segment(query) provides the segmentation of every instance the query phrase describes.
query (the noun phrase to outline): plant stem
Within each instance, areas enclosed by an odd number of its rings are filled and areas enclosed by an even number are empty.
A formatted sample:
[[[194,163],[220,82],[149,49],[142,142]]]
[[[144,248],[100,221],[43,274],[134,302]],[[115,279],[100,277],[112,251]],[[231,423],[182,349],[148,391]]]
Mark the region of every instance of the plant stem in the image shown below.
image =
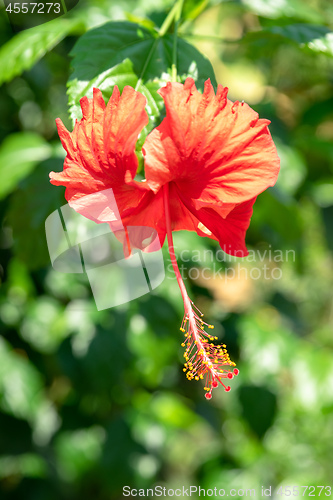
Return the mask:
[[[174,20],[176,15],[177,15],[178,9],[179,0],[177,1],[176,1],[171,10],[164,21],[159,31],[159,36],[162,37],[167,33]]]
[[[184,305],[185,316],[189,322],[189,329],[188,331],[191,336],[196,347],[196,351],[201,353],[201,358],[208,368],[211,374],[213,380],[217,380],[225,387],[220,377],[218,372],[214,367],[206,351],[206,347],[201,338],[196,323],[194,312],[192,307],[192,303],[189,297],[178,266],[174,250],[170,213],[169,202],[169,185],[167,182],[163,187],[163,195],[165,215],[166,226],[168,246],[169,253],[172,265],[182,297]]]
[[[174,250],[171,222],[169,203],[169,185],[167,182],[163,187],[163,193],[165,216],[167,235],[168,247],[171,261],[172,265],[182,297],[184,304],[185,314],[187,315],[191,328],[193,339],[197,341],[201,347],[201,342],[198,334],[193,311],[190,298],[189,297],[178,266],[177,261]]]
[[[143,80],[144,75],[148,65],[155,51],[158,44],[159,39],[165,35],[168,31],[173,22],[175,22],[175,25],[173,39],[172,67],[171,69],[172,73],[171,77],[172,81],[177,81],[177,45],[178,29],[180,21],[184,0],[177,0],[160,28],[158,36],[152,46],[145,63],[140,76],[135,87],[135,90],[138,90]]]
[[[177,48],[178,30],[180,22],[183,6],[184,0],[179,0],[176,4],[178,8],[177,9],[175,16],[175,25],[173,39],[173,45],[172,66],[172,73],[171,75],[172,81],[176,82],[177,80]]]
[[[159,31],[159,37],[163,37],[168,31],[173,22],[175,23],[173,39],[172,67],[171,70],[172,72],[171,77],[172,81],[177,81],[177,46],[178,30],[180,22],[184,1],[185,0],[177,0],[173,6],[171,10],[164,21]]]

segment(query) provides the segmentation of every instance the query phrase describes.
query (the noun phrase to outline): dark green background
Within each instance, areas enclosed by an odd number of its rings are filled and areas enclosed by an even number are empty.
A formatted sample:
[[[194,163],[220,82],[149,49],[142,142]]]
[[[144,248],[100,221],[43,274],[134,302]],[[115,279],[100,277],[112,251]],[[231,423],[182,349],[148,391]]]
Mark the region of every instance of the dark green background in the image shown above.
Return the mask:
[[[53,120],[59,116],[71,130],[65,85],[70,75],[70,52],[79,36],[99,24],[120,19],[143,24],[149,31],[162,22],[173,3],[165,1],[113,2],[95,0],[75,8],[70,15],[54,21],[44,30],[36,28],[14,35],[3,8],[0,14],[0,142],[1,295],[0,306],[0,498],[4,499],[47,500],[121,499],[123,486],[152,487],[157,483],[172,488],[193,485],[209,488],[256,488],[286,485],[333,485],[332,469],[333,457],[333,268],[333,8],[330,1],[288,0],[284,3],[259,0],[236,2],[185,2],[180,35],[203,52],[213,64],[217,81],[230,87],[230,99],[244,100],[272,123],[270,127],[281,158],[281,173],[276,186],[258,197],[247,239],[248,247],[262,256],[265,250],[295,251],[295,260],[225,262],[203,257],[205,250],[217,251],[216,243],[191,233],[178,233],[175,238],[176,250],[186,278],[193,268],[245,268],[238,280],[185,280],[189,292],[227,346],[240,371],[229,394],[216,389],[210,402],[205,400],[201,383],[188,382],[183,374],[180,326],[183,313],[177,284],[169,270],[165,282],[151,294],[118,308],[97,312],[85,277],[57,273],[51,268],[46,245],[44,224],[48,214],[65,203],[63,188],[49,185],[48,172],[61,169],[64,157]],[[252,269],[264,266],[281,269],[282,279],[245,279]],[[188,262],[181,259],[181,251],[200,251]],[[146,76],[146,87],[153,90],[160,85]],[[119,78],[128,67],[126,62],[116,74]]]

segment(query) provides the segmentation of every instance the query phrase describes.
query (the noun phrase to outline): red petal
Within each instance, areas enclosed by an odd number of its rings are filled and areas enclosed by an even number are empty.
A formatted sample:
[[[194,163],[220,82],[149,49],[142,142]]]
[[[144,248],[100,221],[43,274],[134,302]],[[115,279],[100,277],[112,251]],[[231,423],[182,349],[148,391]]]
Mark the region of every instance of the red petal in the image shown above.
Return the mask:
[[[67,153],[63,171],[58,173],[50,172],[51,184],[67,186],[65,196],[73,208],[87,217],[100,222],[105,222],[108,214],[112,214],[112,199],[105,194],[108,190],[114,193],[120,214],[131,209],[136,210],[141,200],[149,189],[147,183],[140,183],[133,180],[137,170],[138,162],[135,152],[135,146],[139,133],[148,122],[148,117],[145,110],[146,98],[141,94],[130,87],[125,87],[121,96],[116,86],[106,108],[101,91],[94,88],[93,99],[82,98],[80,102],[83,116],[82,121],[76,122],[72,134],[65,128],[61,120],[57,120],[57,125],[60,138]],[[91,194],[95,195],[86,199],[81,199]]]
[[[108,103],[104,117],[104,125],[103,129],[105,150],[109,164],[111,175],[118,179],[118,182],[132,180],[136,174],[138,162],[135,152],[135,145],[139,134],[143,127],[147,125],[149,120],[145,110],[146,98],[140,93],[136,91],[130,86],[126,86],[120,96],[118,88],[116,86]]]
[[[256,197],[251,199],[238,205],[224,218],[220,215],[218,209],[214,210],[210,208],[203,208],[197,211],[196,215],[202,224],[211,231],[218,241],[223,251],[228,254],[240,257],[245,257],[248,253],[245,242],[246,232],[249,226],[253,211],[253,207]]]
[[[170,83],[159,91],[165,102],[167,114],[161,125],[152,131],[147,138],[144,146],[146,178],[150,187],[156,192],[167,182],[174,181],[185,196],[192,200],[196,209],[209,206],[224,208],[224,216],[237,204],[252,198],[276,182],[279,169],[279,159],[273,142],[267,127],[268,120],[258,120],[258,115],[247,104],[233,103],[227,99],[227,89],[219,85],[216,95],[209,80],[205,83],[205,89],[202,95],[197,91],[193,80],[188,78],[184,84]]]
[[[163,194],[161,191],[155,195],[151,190],[148,190],[137,204],[136,208],[124,211],[122,219],[124,226],[146,226],[155,229],[158,233],[162,247],[166,236],[166,229],[164,213]]]
[[[83,115],[82,121],[76,123],[72,133],[68,132],[60,120],[57,120],[58,132],[63,145],[67,153],[63,172],[58,173],[50,172],[51,183],[65,185],[68,191],[66,195],[67,200],[78,198],[102,189],[119,188],[126,182],[130,184],[136,173],[138,162],[135,152],[135,145],[139,133],[148,122],[148,117],[145,111],[146,98],[131,87],[125,87],[121,96],[116,86],[106,108],[101,92],[98,89],[94,89],[93,99],[82,98],[80,102]]]
[[[224,210],[218,207],[196,209],[191,201],[184,197],[174,183],[171,183],[169,191],[170,205],[170,212],[173,230],[187,230],[196,231],[198,235],[212,238],[217,240],[222,248],[227,254],[243,257],[249,254],[248,253],[245,243],[246,230],[248,229],[253,210],[253,205],[256,199],[254,198],[235,206],[225,218],[224,214]]]

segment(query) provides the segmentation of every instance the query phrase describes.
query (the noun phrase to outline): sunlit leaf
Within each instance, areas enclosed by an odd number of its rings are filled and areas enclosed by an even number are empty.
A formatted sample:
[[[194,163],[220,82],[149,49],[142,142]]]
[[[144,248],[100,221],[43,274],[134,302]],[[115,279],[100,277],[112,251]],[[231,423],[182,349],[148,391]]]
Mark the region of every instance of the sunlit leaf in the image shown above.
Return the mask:
[[[50,259],[47,247],[45,232],[45,221],[48,216],[52,212],[65,204],[64,193],[64,188],[55,188],[50,184],[48,175],[51,170],[61,170],[63,160],[55,158],[51,158],[39,164],[34,172],[26,179],[22,183],[22,187],[13,194],[8,212],[8,220],[10,225],[13,229],[14,249],[15,253],[29,269],[34,269],[50,265]]]
[[[249,32],[242,40],[243,43],[259,43],[265,41],[272,46],[288,42],[298,46],[299,48],[318,53],[322,53],[333,57],[333,31],[324,26],[308,24],[289,24],[284,26],[273,26],[259,31]]]
[[[333,57],[333,32],[329,29],[323,26],[300,24],[292,24],[294,25],[280,26],[273,26],[268,30],[273,34],[281,36],[299,44],[302,49],[306,47],[316,52],[324,53]]]
[[[38,455],[30,453],[28,453],[15,456],[4,456],[0,458],[0,478],[3,479],[15,475],[21,475],[25,477],[32,477],[36,478],[41,477],[45,477],[47,468],[44,459]]]
[[[14,352],[8,343],[2,338],[0,338],[0,405],[3,410],[19,418],[23,418],[32,421],[36,416],[40,405],[42,401],[41,393],[42,385],[42,378],[34,366],[25,358]]]
[[[49,23],[20,32],[0,48],[0,84],[10,80],[19,75],[25,70],[29,69],[49,51],[55,47],[61,40],[69,34],[76,31],[82,31],[81,22],[76,19],[56,19]]]
[[[45,353],[54,352],[63,339],[68,335],[68,330],[63,312],[63,310],[58,302],[48,297],[40,297],[32,306],[29,310],[24,319],[20,331],[22,337],[38,351]]]
[[[69,96],[70,114],[73,121],[82,116],[78,100],[85,95],[92,97],[93,88],[97,86],[102,92],[106,101],[110,98],[114,85],[118,85],[121,91],[125,85],[131,85],[144,94],[147,99],[147,109],[150,119],[150,124],[142,135],[141,140],[156,123],[163,105],[162,99],[156,91],[170,79],[169,75],[172,63],[173,39],[170,34],[160,38],[155,30],[149,30],[137,24],[126,22],[111,22],[88,32],[79,39],[71,54],[74,58],[72,63],[74,71],[69,81]],[[202,89],[205,79],[210,78],[215,85],[214,73],[210,62],[192,46],[179,38],[177,46],[177,64],[178,74],[182,81],[189,75],[196,79],[198,88]]]
[[[322,207],[328,207],[333,206],[333,183],[332,181],[330,182],[322,183],[314,185],[312,191],[313,196],[317,204]]]
[[[317,10],[311,7],[305,2],[301,0],[241,0],[243,4],[253,12],[261,16],[273,19],[286,18],[292,18],[317,23],[325,22],[323,15]]]
[[[97,426],[92,428],[75,430],[74,432],[63,432],[57,438],[55,447],[56,451],[58,471],[62,478],[66,481],[73,481],[88,471],[96,462],[100,457],[102,453],[102,446],[105,440],[105,430]]]
[[[307,172],[305,161],[297,150],[290,147],[284,144],[280,141],[276,140],[277,151],[281,161],[281,167],[276,185],[279,188],[287,194],[294,194],[306,176]]]
[[[0,172],[1,176],[0,191],[0,198],[2,198],[12,191],[18,183],[20,181],[30,174],[37,163],[48,158],[51,154],[51,148],[42,137],[34,133],[21,133],[13,134],[6,139],[1,146],[0,151]]]

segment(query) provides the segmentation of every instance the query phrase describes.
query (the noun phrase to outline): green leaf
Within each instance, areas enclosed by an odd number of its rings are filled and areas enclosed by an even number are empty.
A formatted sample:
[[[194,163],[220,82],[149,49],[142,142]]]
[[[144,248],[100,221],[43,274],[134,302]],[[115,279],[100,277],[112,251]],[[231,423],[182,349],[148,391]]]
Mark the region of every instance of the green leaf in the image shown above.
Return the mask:
[[[199,421],[199,417],[194,413],[178,395],[172,393],[164,392],[156,395],[152,401],[150,410],[150,414],[155,416],[157,420],[164,424],[165,426],[178,427],[186,429],[192,424]]]
[[[1,336],[0,341],[0,408],[6,412],[13,415],[18,418],[23,418],[31,421],[35,418],[42,400],[42,380],[39,373],[32,363],[25,358],[14,352],[10,345]]]
[[[42,137],[34,133],[23,133],[19,133],[13,134],[6,139],[1,146],[0,151],[0,172],[2,180],[0,186],[0,199],[4,197],[14,189],[19,182],[27,176],[31,172],[38,162],[50,157],[52,148]]]
[[[55,447],[58,471],[64,480],[71,481],[76,480],[94,466],[102,454],[104,444],[106,437],[105,429],[96,426],[90,428],[64,432],[60,433],[56,440]]]
[[[143,27],[148,29],[149,30],[153,30],[157,28],[155,23],[150,19],[144,18],[142,18],[133,14],[129,12],[125,12],[126,19],[127,21],[138,24]]]
[[[150,123],[141,136],[141,142],[155,124],[163,106],[163,101],[156,91],[170,79],[169,74],[172,62],[173,38],[170,34],[161,37],[154,31],[130,22],[111,22],[88,32],[79,39],[71,53],[74,59],[72,64],[74,71],[69,82],[69,96],[70,114],[73,121],[81,116],[79,101],[84,96],[92,97],[94,87],[100,88],[106,101],[110,98],[114,85],[118,85],[121,91],[126,84],[135,87],[147,97],[147,109],[150,119]],[[188,76],[194,77],[199,89],[203,89],[204,81],[210,77],[214,85],[216,83],[213,69],[209,61],[193,47],[179,38],[177,48],[177,58],[178,74],[182,81]]]
[[[327,32],[324,36],[312,39],[311,41],[306,44],[306,47],[317,53],[322,53],[331,56],[333,56],[333,32]]]
[[[325,183],[323,182],[313,185],[312,191],[312,195],[317,204],[321,207],[328,207],[333,206],[333,181],[329,181]]]
[[[271,391],[264,387],[248,386],[242,386],[239,391],[239,398],[241,405],[244,418],[247,422],[254,433],[261,439],[269,428],[272,426],[277,409],[277,405],[276,396]],[[257,411],[259,407],[261,411]]]
[[[284,26],[273,26],[266,31],[276,34],[292,40],[299,44],[306,44],[318,38],[320,38],[324,36],[331,31],[327,27],[322,26],[307,24],[292,24]]]
[[[281,27],[279,26],[274,26],[269,29],[270,32],[288,39],[298,44],[303,48],[306,47],[316,52],[321,52],[333,56],[333,34],[330,29],[323,26],[302,24],[294,24]]]
[[[289,42],[296,45],[303,49],[325,54],[329,56],[333,56],[333,32],[326,27],[318,25],[304,24],[292,24],[284,26],[274,26],[255,32],[250,32],[241,41],[247,43],[264,41],[273,44],[275,49],[278,42],[283,43]],[[264,48],[268,48],[266,44]]]
[[[193,22],[208,6],[210,2],[208,1],[210,0],[191,0],[193,1],[189,1],[185,2],[183,11],[182,15],[185,20],[185,22],[182,27],[189,24],[189,22]]]
[[[0,48],[0,85],[5,82],[10,80],[19,75],[25,70],[29,69],[45,55],[49,51],[55,47],[59,42],[69,34],[78,31],[82,31],[82,22],[76,19],[69,20],[61,18],[53,20],[45,25],[39,26],[20,32]]]
[[[20,330],[20,334],[24,340],[34,347],[35,350],[44,353],[51,353],[55,351],[63,340],[69,333],[66,322],[66,319],[63,313],[63,309],[60,305],[59,302],[48,296],[41,296],[31,306],[25,315]]]
[[[8,213],[8,223],[13,228],[14,246],[14,252],[26,266],[29,270],[44,267],[50,265],[50,259],[46,241],[45,230],[45,221],[49,214],[61,206],[65,204],[64,192],[64,188],[52,186],[49,181],[49,171],[61,171],[63,162],[60,158],[50,158],[44,162],[40,163],[32,174],[26,179],[22,183],[21,189],[17,190],[11,198]]]
[[[274,140],[281,162],[281,167],[276,185],[279,188],[286,194],[290,195],[294,195],[298,188],[304,180],[307,174],[307,167],[305,162],[298,150],[284,144],[276,137]]]
[[[27,453],[16,456],[4,456],[0,457],[0,478],[2,479],[10,477],[14,475],[21,475],[25,477],[38,478],[45,477],[47,471],[47,467],[45,462],[43,458],[36,454],[31,453]]]
[[[286,18],[292,18],[315,23],[324,23],[326,18],[318,11],[311,7],[301,0],[242,0],[242,3],[253,12],[260,16],[273,19]]]

